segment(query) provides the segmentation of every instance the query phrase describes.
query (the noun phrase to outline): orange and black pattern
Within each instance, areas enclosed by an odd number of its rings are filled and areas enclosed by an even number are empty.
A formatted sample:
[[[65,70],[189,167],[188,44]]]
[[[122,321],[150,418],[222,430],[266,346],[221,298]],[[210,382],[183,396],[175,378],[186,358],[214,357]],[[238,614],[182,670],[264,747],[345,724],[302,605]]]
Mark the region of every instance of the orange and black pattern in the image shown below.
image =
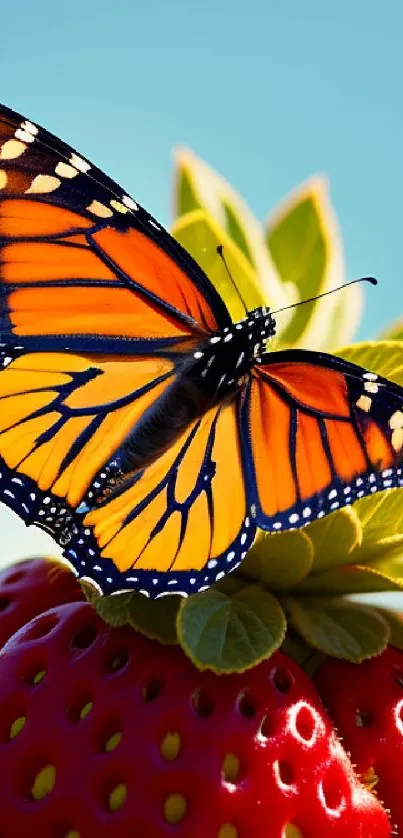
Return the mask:
[[[278,531],[301,525],[350,504],[355,500],[379,490],[402,485],[401,455],[403,444],[402,388],[360,367],[330,355],[299,350],[292,350],[263,355],[256,373],[252,374],[242,420],[248,442],[245,456],[250,458],[251,476],[251,496],[255,521],[263,528]]]
[[[89,579],[102,594],[132,588],[154,597],[175,593],[186,595],[206,588],[239,566],[254,539],[257,526],[274,532],[304,525],[375,491],[402,485],[403,391],[398,385],[334,356],[302,351],[266,352],[267,342],[275,332],[275,320],[265,307],[248,313],[240,323],[232,323],[223,301],[198,265],[135,200],[73,149],[22,116],[0,106],[0,499],[26,523],[39,525],[56,539],[79,576]]]

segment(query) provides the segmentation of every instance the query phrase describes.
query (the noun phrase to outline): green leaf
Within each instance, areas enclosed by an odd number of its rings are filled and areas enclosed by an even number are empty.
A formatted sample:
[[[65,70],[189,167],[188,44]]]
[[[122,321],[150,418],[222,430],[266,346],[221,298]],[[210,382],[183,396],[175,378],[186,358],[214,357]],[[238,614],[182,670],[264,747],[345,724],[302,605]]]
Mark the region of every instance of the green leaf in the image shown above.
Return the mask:
[[[372,568],[355,565],[350,565],[328,570],[322,573],[313,575],[302,581],[298,587],[298,594],[306,594],[337,595],[370,592],[380,592],[401,590],[402,583]]]
[[[392,324],[380,335],[379,340],[398,340],[403,341],[403,320],[401,319]]]
[[[263,300],[263,304],[272,304],[276,309],[286,305],[288,301],[266,248],[262,226],[242,199],[226,180],[188,149],[177,149],[175,159],[177,172],[175,201],[177,218],[174,228],[174,232],[185,214],[191,213],[197,208],[204,211],[210,222],[217,226],[219,233],[217,243],[224,245],[224,254],[227,255],[228,241],[232,243],[244,258],[255,276],[255,283],[259,290],[258,295]],[[201,255],[199,248],[195,251],[190,240],[190,251],[199,262]]]
[[[372,566],[380,561],[389,563],[393,563],[397,559],[403,556],[403,534],[399,533],[376,541],[371,541],[368,537],[354,555],[354,560],[361,564],[367,563],[371,563]]]
[[[330,568],[351,563],[351,554],[361,542],[362,534],[359,520],[353,508],[348,507],[337,511],[324,518],[314,522],[307,527],[307,533],[312,542],[314,549],[314,559],[312,572],[317,573]]]
[[[175,208],[177,216],[181,216],[196,209],[203,208],[198,198],[194,182],[187,167],[183,166],[178,166],[176,171],[175,194]]]
[[[94,604],[98,601],[101,597],[99,590],[86,579],[80,579],[79,582],[84,595],[87,601]]]
[[[279,274],[283,282],[295,285],[298,290],[298,298],[302,299],[316,295],[324,290],[326,281],[327,251],[326,234],[321,222],[321,215],[317,198],[317,190],[308,188],[293,194],[289,200],[283,203],[269,218],[266,239],[269,251]],[[307,326],[312,314],[312,306],[303,306],[296,309],[292,319],[282,336],[283,341],[289,344],[295,343]]]
[[[295,632],[290,626],[288,626],[285,639],[281,647],[281,651],[297,663],[310,678],[314,673],[318,667],[324,660],[326,656],[321,652],[312,648],[302,637],[299,633]]]
[[[375,569],[386,576],[399,580],[403,579],[403,550],[399,549],[396,554],[392,552],[376,560],[371,563],[371,568]]]
[[[173,645],[178,643],[176,627],[176,621],[180,606],[182,597],[174,595],[167,596],[155,599],[148,598],[141,594],[134,594],[129,609],[129,623],[143,634],[152,639],[155,639],[166,645]]]
[[[381,653],[387,645],[389,637],[389,628],[385,619],[374,609],[345,601],[340,598],[314,597],[301,597],[301,599],[287,598],[285,604],[293,626],[311,646],[331,656],[359,663],[365,659]]]
[[[343,269],[341,245],[337,222],[329,199],[326,181],[320,177],[314,177],[298,188],[269,217],[266,232],[266,241],[270,254],[289,295],[296,301],[310,298],[329,290],[343,282]],[[287,325],[280,334],[282,344],[286,346],[299,344],[319,349],[341,340],[348,340],[354,332],[360,315],[362,290],[355,287],[344,290],[342,295],[327,298],[313,302],[309,305],[295,308]]]
[[[291,588],[300,582],[310,571],[313,559],[313,545],[306,532],[295,530],[279,534],[263,535],[257,540],[240,567],[239,575],[244,574],[261,582],[270,589],[277,589]]]
[[[336,352],[337,355],[364,367],[368,370],[389,378],[399,384],[403,386],[403,343],[388,341],[371,342],[359,343],[352,346],[338,348]]]
[[[103,596],[96,599],[94,603],[96,611],[103,620],[109,625],[113,627],[119,627],[125,625],[129,622],[129,611],[132,600],[135,595],[133,591],[113,595]]]
[[[339,293],[334,294],[334,299],[331,298],[333,307],[332,312],[331,321],[328,325],[325,342],[323,342],[327,349],[336,352],[336,348],[352,339],[360,322],[364,305],[364,295],[363,288],[359,285],[353,285]]]
[[[286,624],[283,612],[278,602],[273,596],[256,585],[251,585],[231,597],[215,589],[195,595],[182,602],[177,621],[177,626],[180,643],[187,654],[199,670],[211,669],[218,673],[242,672],[268,657],[280,646],[285,636]]]
[[[172,233],[177,240],[196,260],[203,269],[225,302],[233,320],[237,321],[245,317],[245,308],[242,301],[243,298],[249,310],[264,305],[267,301],[264,297],[256,273],[249,263],[241,249],[217,223],[214,219],[203,210],[196,210],[182,217],[173,225]],[[232,281],[221,258],[217,252],[217,245],[223,245],[225,258]]]
[[[363,530],[363,550],[366,546],[403,532],[403,514],[402,493],[400,488],[396,488],[375,495],[371,497],[363,498],[355,503],[354,508],[361,522]]]
[[[251,265],[254,265],[253,255],[251,252],[244,230],[237,214],[233,206],[227,200],[223,200],[222,203],[226,219],[226,228],[230,237],[245,255]]]

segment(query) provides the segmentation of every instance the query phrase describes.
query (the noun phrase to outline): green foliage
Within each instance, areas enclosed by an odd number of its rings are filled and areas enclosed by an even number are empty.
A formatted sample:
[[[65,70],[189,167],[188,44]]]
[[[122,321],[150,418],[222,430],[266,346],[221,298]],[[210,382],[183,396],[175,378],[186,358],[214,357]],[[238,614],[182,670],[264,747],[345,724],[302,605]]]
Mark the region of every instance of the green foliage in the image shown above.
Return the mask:
[[[351,553],[362,543],[362,531],[359,520],[353,508],[343,508],[321,520],[315,521],[308,529],[308,535],[312,542],[314,551],[314,558],[312,571],[316,574],[328,568],[351,563]]]
[[[129,615],[129,623],[148,637],[152,639],[156,639],[165,644],[170,645],[177,643],[176,621],[181,602],[181,597],[174,595],[160,598],[155,600],[149,599],[141,594],[135,594],[130,606]]]
[[[142,594],[131,591],[97,598],[94,603],[97,612],[101,618],[111,626],[116,627],[130,625],[152,639],[156,639],[165,644],[177,644],[176,619],[180,604],[181,598],[174,595],[153,600],[146,597]]]
[[[213,283],[223,295],[233,319],[243,316],[242,296],[250,308],[265,304],[277,309],[333,288],[343,282],[343,259],[338,225],[329,199],[327,183],[323,177],[313,177],[295,191],[272,212],[264,225],[260,224],[241,198],[227,182],[190,151],[181,149],[176,155],[175,220],[172,232],[202,266]],[[361,311],[362,289],[354,285],[340,294],[279,314],[277,325],[277,346],[303,346],[320,349],[332,347],[350,339],[358,323]],[[238,292],[234,288],[216,251],[217,244],[221,244]]]
[[[339,598],[319,597],[305,597],[298,599],[289,597],[284,603],[292,625],[302,636],[309,645],[329,655],[358,663],[364,659],[381,653],[388,643],[390,632],[387,622],[378,611]]]
[[[270,655],[280,646],[285,636],[286,624],[284,614],[278,602],[272,595],[256,585],[248,585],[232,596],[215,589],[194,595],[183,601],[178,616],[177,627],[181,645],[198,668],[203,669],[210,668],[217,672],[225,672],[244,671]]]
[[[239,569],[239,574],[261,581],[267,588],[278,590],[292,588],[307,576],[312,567],[314,554],[314,550],[312,542],[305,531],[296,530],[280,534],[266,534],[261,533]]]
[[[380,340],[396,340],[403,341],[403,319],[400,319],[384,330],[380,336]]]

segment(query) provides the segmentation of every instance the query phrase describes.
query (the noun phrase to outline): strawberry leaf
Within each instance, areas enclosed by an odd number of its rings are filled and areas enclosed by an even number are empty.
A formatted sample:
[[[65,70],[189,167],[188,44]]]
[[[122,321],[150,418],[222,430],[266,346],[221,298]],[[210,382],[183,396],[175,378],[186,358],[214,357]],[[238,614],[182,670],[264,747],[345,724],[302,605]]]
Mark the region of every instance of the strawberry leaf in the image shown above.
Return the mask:
[[[325,518],[314,522],[307,527],[307,533],[313,544],[315,555],[312,570],[314,574],[327,569],[351,563],[351,555],[353,551],[361,542],[362,535],[360,523],[354,509],[348,507],[337,511]]]
[[[403,532],[371,542],[368,537],[365,542],[354,554],[354,561],[361,563],[370,563],[372,564],[380,562],[386,563],[390,562],[392,567],[393,562],[403,556]]]
[[[286,624],[284,614],[278,602],[273,596],[256,585],[245,588],[231,597],[216,589],[197,594],[182,601],[177,620],[178,635],[183,649],[199,669],[211,669],[218,673],[242,672],[268,657],[280,646],[285,636]]]
[[[302,599],[288,598],[284,603],[292,625],[310,645],[328,655],[358,663],[365,659],[381,653],[388,643],[389,633],[388,623],[380,613],[374,609],[346,601],[340,598],[322,597],[300,597]]]
[[[402,589],[403,583],[384,574],[372,567],[366,567],[355,565],[351,565],[328,570],[322,573],[313,575],[302,581],[298,587],[298,593],[305,593],[327,595],[338,595],[354,593],[397,591]]]
[[[400,488],[396,488],[376,495],[359,500],[355,505],[355,509],[363,527],[363,541],[362,546],[365,551],[367,546],[403,531],[403,518],[402,497]]]
[[[176,621],[182,597],[173,595],[155,599],[150,599],[141,594],[134,594],[129,607],[129,623],[136,629],[151,639],[158,639],[162,644],[170,645],[178,643],[176,627]]]
[[[312,566],[313,556],[313,545],[306,531],[294,530],[283,534],[263,535],[257,540],[240,567],[239,575],[245,575],[258,580],[271,589],[281,589],[294,587],[308,574]]]
[[[93,603],[98,614],[107,624],[113,627],[120,627],[129,623],[129,613],[131,601],[135,595],[133,592],[124,592],[113,595],[98,597]]]

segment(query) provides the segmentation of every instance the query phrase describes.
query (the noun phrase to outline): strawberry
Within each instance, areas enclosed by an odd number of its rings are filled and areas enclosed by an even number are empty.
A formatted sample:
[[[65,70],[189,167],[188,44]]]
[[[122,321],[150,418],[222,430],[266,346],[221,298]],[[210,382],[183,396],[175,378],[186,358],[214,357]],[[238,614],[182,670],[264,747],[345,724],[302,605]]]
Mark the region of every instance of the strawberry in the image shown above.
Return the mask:
[[[20,562],[16,565],[5,568],[0,573],[0,648],[18,629],[37,615],[56,605],[83,599],[82,591],[73,574],[57,560],[48,558],[33,558]]]
[[[337,836],[383,838],[390,835],[389,819],[378,800],[359,783],[311,682],[295,663],[279,652],[244,674],[220,675],[196,670],[178,646],[164,646],[141,635],[129,627],[112,629],[102,622],[90,604],[77,602],[52,608],[21,628],[6,644],[0,654],[0,838],[24,838],[29,833],[51,838],[148,838],[318,838]]]
[[[351,755],[357,771],[368,783],[374,783],[378,795],[391,812],[391,822],[397,826],[397,834],[403,835],[403,802],[402,787],[403,765],[403,653],[389,646],[381,655],[358,664],[332,659],[326,660],[316,674],[316,685]]]

